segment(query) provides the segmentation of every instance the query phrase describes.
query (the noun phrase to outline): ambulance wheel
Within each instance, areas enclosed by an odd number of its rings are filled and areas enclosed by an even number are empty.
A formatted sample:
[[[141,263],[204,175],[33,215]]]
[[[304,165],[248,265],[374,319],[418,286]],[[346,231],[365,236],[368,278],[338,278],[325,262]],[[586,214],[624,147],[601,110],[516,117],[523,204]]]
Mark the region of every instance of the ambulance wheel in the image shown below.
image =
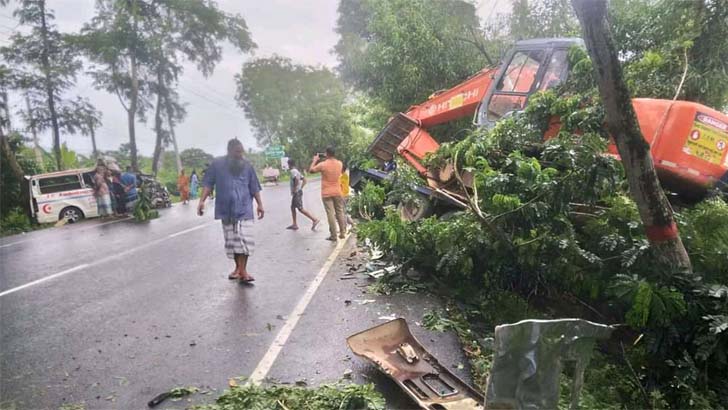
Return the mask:
[[[77,207],[70,206],[65,208],[61,211],[59,215],[59,219],[66,219],[70,223],[74,223],[79,221],[84,218],[83,212]]]

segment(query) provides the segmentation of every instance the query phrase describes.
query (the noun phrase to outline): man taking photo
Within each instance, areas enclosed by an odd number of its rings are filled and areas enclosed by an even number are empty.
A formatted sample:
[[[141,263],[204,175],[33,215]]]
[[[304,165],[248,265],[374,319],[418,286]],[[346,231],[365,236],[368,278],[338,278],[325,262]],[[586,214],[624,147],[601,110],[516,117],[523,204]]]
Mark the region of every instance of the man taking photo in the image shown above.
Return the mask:
[[[321,172],[321,193],[323,202],[327,216],[329,226],[330,236],[326,239],[330,241],[337,241],[337,221],[339,226],[338,238],[345,239],[346,229],[346,219],[344,209],[344,202],[341,189],[340,180],[343,168],[343,163],[336,158],[334,147],[327,147],[325,160],[321,161],[320,155],[316,154],[313,158],[308,172],[316,173]]]

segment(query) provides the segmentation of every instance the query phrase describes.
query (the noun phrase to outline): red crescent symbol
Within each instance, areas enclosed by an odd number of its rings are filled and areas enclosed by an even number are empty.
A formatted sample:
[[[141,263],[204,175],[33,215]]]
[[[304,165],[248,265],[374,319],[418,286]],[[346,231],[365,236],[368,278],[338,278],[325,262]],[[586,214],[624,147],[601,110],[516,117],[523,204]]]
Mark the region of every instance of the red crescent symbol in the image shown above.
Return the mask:
[[[51,209],[51,205],[50,204],[46,204],[42,206],[42,211],[45,213],[50,213]]]

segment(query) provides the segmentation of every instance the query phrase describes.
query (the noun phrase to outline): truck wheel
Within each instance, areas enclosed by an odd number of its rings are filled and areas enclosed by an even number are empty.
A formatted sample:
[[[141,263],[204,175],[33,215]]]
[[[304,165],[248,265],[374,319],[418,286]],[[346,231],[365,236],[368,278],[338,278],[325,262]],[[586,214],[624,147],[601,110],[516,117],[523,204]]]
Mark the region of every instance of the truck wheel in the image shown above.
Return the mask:
[[[59,216],[59,220],[66,219],[70,223],[74,223],[79,221],[84,218],[83,212],[77,207],[70,206],[65,208],[60,212]]]
[[[400,203],[398,206],[399,213],[401,218],[406,221],[416,221],[432,215],[433,211],[432,202],[427,198],[418,195],[414,200],[408,201],[405,203]]]

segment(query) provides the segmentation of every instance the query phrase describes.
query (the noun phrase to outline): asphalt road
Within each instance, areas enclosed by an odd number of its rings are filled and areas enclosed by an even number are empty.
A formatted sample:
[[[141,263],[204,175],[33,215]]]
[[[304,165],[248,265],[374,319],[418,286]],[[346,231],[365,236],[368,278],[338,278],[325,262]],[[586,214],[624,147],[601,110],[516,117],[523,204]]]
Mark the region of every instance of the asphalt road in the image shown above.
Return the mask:
[[[310,384],[335,381],[348,369],[354,369],[354,381],[374,381],[386,394],[392,408],[413,407],[385,377],[348,353],[345,336],[382,322],[382,315],[406,316],[414,324],[427,309],[437,305],[436,301],[412,295],[373,297],[361,294],[367,280],[342,280],[339,275],[356,246],[352,237],[338,248],[324,239],[328,235],[325,221],[318,232],[311,232],[308,221],[300,220],[301,230],[294,232],[283,229],[290,223],[289,198],[286,184],[263,189],[266,218],[255,223],[256,251],[248,266],[257,279],[253,287],[226,280],[233,264],[224,255],[221,227],[210,204],[204,218],[195,215],[195,205],[177,205],[162,212],[161,218],[141,224],[130,220],[106,222],[96,220],[0,239],[0,409],[56,409],[65,404],[80,404],[89,409],[142,409],[156,395],[177,386],[197,386],[210,393],[191,397],[193,403],[211,402],[228,384],[230,377],[249,376],[257,369],[260,376],[284,382],[306,381]],[[464,363],[453,334],[433,334],[412,323],[414,333],[445,363]],[[305,205],[323,218],[316,181],[306,191]],[[343,301],[370,297],[377,302],[360,306]],[[182,408],[190,404],[185,401],[159,406]],[[311,303],[300,303],[305,294]],[[455,370],[464,377],[466,370]]]

